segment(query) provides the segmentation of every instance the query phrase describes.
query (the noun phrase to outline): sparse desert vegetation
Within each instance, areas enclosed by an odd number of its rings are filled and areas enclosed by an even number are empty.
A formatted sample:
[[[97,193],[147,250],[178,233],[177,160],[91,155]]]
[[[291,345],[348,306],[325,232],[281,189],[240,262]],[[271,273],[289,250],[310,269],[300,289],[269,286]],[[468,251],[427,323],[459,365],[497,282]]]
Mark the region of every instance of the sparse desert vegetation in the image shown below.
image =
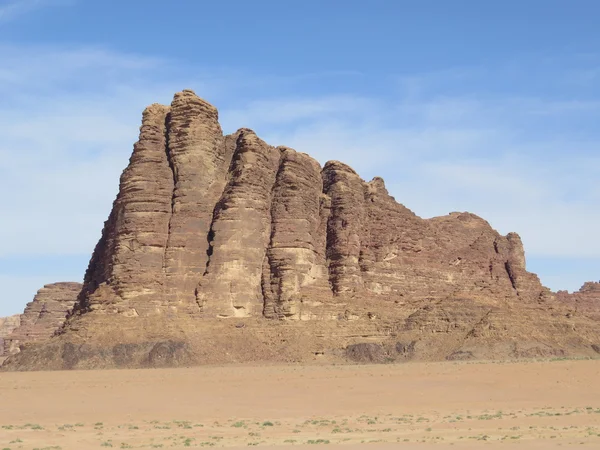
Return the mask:
[[[516,445],[520,448],[583,447],[600,448],[600,396],[593,387],[600,371],[600,362],[593,360],[549,360],[514,363],[415,363],[403,365],[367,366],[294,366],[244,367],[243,372],[234,366],[185,369],[15,373],[3,374],[0,383],[3,403],[0,412],[0,449],[56,450],[113,448],[117,449],[276,446],[319,446],[350,448],[369,444],[369,448],[392,445],[405,449],[409,445],[461,448]]]

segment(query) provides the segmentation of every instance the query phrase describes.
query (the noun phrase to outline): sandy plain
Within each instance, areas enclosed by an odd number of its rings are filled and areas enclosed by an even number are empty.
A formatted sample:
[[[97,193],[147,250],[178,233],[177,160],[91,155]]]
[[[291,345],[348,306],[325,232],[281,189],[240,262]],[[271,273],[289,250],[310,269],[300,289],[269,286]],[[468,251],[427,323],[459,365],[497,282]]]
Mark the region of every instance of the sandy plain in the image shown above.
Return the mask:
[[[33,449],[171,448],[267,446],[272,449],[323,446],[330,449],[359,449],[504,448],[538,449],[555,448],[600,448],[600,360],[484,363],[412,363],[401,365],[343,366],[237,366],[142,370],[0,373],[0,450]]]

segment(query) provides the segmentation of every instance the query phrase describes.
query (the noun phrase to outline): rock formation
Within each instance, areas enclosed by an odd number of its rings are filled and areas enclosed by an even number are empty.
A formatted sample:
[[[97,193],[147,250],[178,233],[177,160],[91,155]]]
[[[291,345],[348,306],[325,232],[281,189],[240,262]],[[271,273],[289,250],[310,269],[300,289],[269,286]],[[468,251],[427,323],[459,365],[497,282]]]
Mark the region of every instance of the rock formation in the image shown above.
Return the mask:
[[[121,179],[119,192],[90,262],[74,312],[57,337],[8,360],[7,368],[72,368],[159,365],[258,360],[301,361],[319,356],[357,359],[366,354],[370,360],[447,359],[594,354],[593,345],[600,345],[600,335],[594,314],[568,316],[569,305],[542,286],[537,276],[526,270],[524,247],[516,232],[503,237],[484,220],[467,212],[424,220],[390,197],[381,177],[365,182],[352,168],[333,160],[322,166],[309,156],[286,147],[271,147],[246,128],[224,137],[215,108],[188,90],[176,94],[171,106],[153,105],[144,110],[139,139]]]
[[[586,282],[580,289],[580,290],[571,294],[565,291],[559,291],[557,294],[557,298],[566,305],[568,305],[571,309],[569,313],[570,316],[579,315],[590,318],[597,321],[600,321],[600,282]]]
[[[13,330],[19,326],[20,322],[20,315],[12,315],[14,316],[4,317],[0,318],[0,364],[2,363],[5,357],[4,346],[4,340],[6,336],[10,334]]]
[[[81,283],[67,282],[46,285],[38,291],[32,302],[28,303],[23,314],[19,316],[18,326],[13,327],[12,331],[4,336],[3,348],[5,356],[18,353],[21,345],[29,343],[49,340],[63,324],[74,306],[82,287]]]

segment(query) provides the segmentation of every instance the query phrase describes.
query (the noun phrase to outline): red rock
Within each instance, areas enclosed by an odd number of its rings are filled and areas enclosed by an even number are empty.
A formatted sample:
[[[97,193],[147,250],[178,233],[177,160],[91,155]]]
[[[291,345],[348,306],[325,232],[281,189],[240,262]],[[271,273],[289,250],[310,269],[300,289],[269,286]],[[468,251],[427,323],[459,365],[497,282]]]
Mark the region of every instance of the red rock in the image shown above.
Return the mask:
[[[237,317],[260,316],[263,310],[263,297],[261,288],[263,263],[269,241],[271,224],[270,209],[272,192],[280,160],[280,151],[261,141],[251,130],[241,130],[237,139],[236,150],[230,168],[229,180],[213,212],[212,225],[208,234],[209,245],[207,250],[208,258],[205,272],[198,277],[199,284],[197,289],[198,303],[204,315],[212,317]]]
[[[328,313],[310,303],[310,299],[330,301],[332,293],[329,287],[329,278],[326,259],[326,227],[327,217],[322,215],[323,192],[320,165],[307,155],[282,146],[278,171],[272,192],[270,211],[270,235],[262,272],[262,291],[264,302],[263,316],[270,318],[311,319],[315,314],[324,315]]]
[[[20,322],[20,315],[12,315],[14,316],[4,317],[0,318],[0,365],[5,357],[4,346],[4,340],[6,336],[10,334],[13,330],[19,326]]]
[[[516,232],[502,236],[483,219],[465,212],[424,220],[390,196],[381,177],[367,182],[345,164],[331,160],[323,168],[309,156],[285,147],[271,147],[246,128],[223,137],[216,109],[189,90],[176,94],[170,106],[152,105],[144,111],[139,139],[120,181],[120,191],[91,260],[74,313],[57,336],[8,360],[5,366],[13,369],[44,368],[137,367],[146,365],[216,363],[235,361],[305,361],[316,356],[377,360],[495,358],[564,355],[590,356],[600,345],[597,283],[586,284],[578,294],[552,294],[526,266],[523,244]],[[55,322],[42,333],[46,337],[57,328]]]
[[[63,325],[67,316],[72,310],[82,287],[81,283],[62,282],[46,285],[38,291],[32,302],[28,303],[23,313],[20,317],[19,325],[13,329],[11,333],[4,336],[4,353],[8,355],[18,353],[21,345],[35,342],[48,340]]]
[[[559,291],[557,294],[557,299],[570,308],[569,313],[568,311],[569,316],[579,315],[587,317],[600,322],[600,282],[586,282],[579,290],[570,294],[565,291]]]

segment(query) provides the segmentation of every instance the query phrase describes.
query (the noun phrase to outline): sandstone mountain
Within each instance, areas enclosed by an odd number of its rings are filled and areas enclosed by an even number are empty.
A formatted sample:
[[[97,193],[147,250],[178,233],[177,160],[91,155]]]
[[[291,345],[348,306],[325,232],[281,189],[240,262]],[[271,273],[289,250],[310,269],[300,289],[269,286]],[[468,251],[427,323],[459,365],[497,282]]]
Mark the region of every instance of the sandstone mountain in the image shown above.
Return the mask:
[[[72,314],[55,337],[10,357],[4,367],[10,369],[166,366],[189,364],[257,361],[382,361],[565,356],[595,356],[600,344],[597,286],[590,285],[591,294],[554,294],[541,284],[537,276],[527,271],[523,243],[515,232],[502,237],[484,220],[470,213],[456,213],[425,220],[390,197],[381,177],[366,182],[351,168],[337,160],[321,165],[306,154],[284,147],[271,147],[248,128],[224,137],[215,108],[188,89],[175,95],[171,106],[153,105],[144,110],[139,139],[120,181],[120,190],[94,252]]]

